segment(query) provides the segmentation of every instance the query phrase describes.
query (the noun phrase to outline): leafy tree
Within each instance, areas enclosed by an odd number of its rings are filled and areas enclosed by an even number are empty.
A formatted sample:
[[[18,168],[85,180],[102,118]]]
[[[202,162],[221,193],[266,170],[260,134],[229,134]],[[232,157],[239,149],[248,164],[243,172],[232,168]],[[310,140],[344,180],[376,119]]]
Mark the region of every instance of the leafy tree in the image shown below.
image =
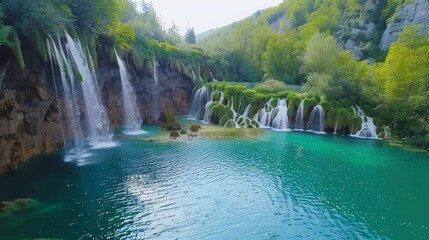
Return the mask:
[[[3,3],[7,18],[7,23],[14,26],[19,32],[25,35],[28,35],[40,30],[46,33],[53,34],[64,30],[71,24],[72,14],[67,0],[40,0],[36,1],[30,0],[3,0]]]
[[[427,104],[429,100],[429,60],[427,57],[429,53],[429,35],[421,33],[419,26],[406,28],[399,36],[399,40],[391,46],[386,61],[380,69],[379,73],[380,79],[380,83],[384,91],[383,95],[383,102],[384,116],[392,121],[395,132],[401,137],[410,136],[420,137],[422,139],[428,134],[429,112]],[[426,145],[429,146],[429,141]]]
[[[330,35],[324,37],[320,32],[316,32],[310,40],[304,52],[303,59],[303,70],[308,73],[316,73],[323,74],[321,73],[331,74],[335,71],[337,62],[339,58],[340,54],[340,50],[336,43],[335,38]]]

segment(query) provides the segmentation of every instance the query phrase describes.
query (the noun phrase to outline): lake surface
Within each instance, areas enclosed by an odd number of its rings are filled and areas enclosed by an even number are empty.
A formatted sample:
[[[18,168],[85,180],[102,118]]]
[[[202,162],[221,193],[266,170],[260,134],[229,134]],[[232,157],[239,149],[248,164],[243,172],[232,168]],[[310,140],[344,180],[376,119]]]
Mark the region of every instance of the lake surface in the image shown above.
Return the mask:
[[[18,172],[0,175],[0,201],[22,198],[34,198],[43,205],[38,210],[14,215],[0,219],[0,239],[60,238],[65,239],[303,239],[429,239],[429,156],[391,147],[380,141],[369,141],[345,137],[294,132],[279,132],[269,131],[255,140],[198,140],[182,143],[152,143],[138,139],[157,133],[157,128],[146,127],[146,135],[129,137],[116,141],[116,147],[89,150],[86,158],[80,161],[65,161],[65,150],[38,157],[24,165]]]

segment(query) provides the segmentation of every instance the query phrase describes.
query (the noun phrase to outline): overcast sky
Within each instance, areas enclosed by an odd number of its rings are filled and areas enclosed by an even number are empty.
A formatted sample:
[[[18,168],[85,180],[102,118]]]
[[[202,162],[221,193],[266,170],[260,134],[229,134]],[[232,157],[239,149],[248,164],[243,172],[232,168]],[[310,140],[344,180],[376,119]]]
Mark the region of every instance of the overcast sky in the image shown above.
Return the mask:
[[[152,0],[153,6],[166,29],[170,27],[173,21],[179,28],[180,33],[184,35],[188,27],[193,27],[196,33],[197,34],[212,29],[224,26],[243,19],[253,14],[258,10],[276,6],[284,0],[251,0],[247,1],[239,0]]]

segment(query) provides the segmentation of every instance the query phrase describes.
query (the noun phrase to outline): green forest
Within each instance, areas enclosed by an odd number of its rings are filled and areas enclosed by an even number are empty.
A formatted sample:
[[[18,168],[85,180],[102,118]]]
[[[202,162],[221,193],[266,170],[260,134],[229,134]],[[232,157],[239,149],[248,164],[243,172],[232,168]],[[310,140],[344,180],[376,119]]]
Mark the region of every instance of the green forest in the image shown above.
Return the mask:
[[[260,82],[272,79],[281,81],[287,84],[302,85],[308,95],[319,97],[343,107],[360,105],[371,115],[376,117],[377,126],[389,126],[393,131],[397,141],[409,143],[427,148],[429,144],[428,116],[429,88],[429,37],[426,24],[406,27],[399,35],[399,39],[386,51],[380,50],[379,43],[387,24],[393,21],[398,21],[398,11],[413,1],[393,0],[363,1],[355,0],[337,0],[309,1],[289,0],[276,7],[261,11],[246,19],[222,28],[199,42],[219,71],[217,77],[226,81]],[[350,38],[353,28],[366,28],[365,23],[372,23],[375,29],[370,35],[359,34],[355,38],[365,43],[360,58],[354,57],[351,51],[344,51],[344,43]]]
[[[186,66],[198,65],[203,59],[202,51],[193,49],[183,42],[176,28],[173,27],[167,30],[163,29],[159,18],[151,5],[143,1],[133,2],[126,0],[43,0],[39,1],[25,0],[5,0],[0,2],[0,46],[4,46],[12,50],[23,69],[25,65],[22,50],[24,43],[29,42],[32,47],[36,48],[45,61],[48,61],[47,39],[54,38],[63,38],[66,32],[74,37],[78,37],[90,51],[92,56],[97,56],[107,53],[113,62],[114,56],[114,48],[126,56],[129,61],[140,70],[146,69],[151,72],[155,60],[167,59],[168,63],[187,75],[192,75]]]
[[[48,61],[46,40],[52,38],[62,38],[67,33],[80,38],[94,56],[106,53],[113,61],[115,48],[131,63],[139,69],[151,72],[155,60],[165,60],[168,64],[191,78],[198,68],[205,81],[217,80],[229,82],[261,82],[267,80],[278,80],[290,85],[302,85],[307,95],[320,98],[342,107],[359,105],[370,115],[375,117],[378,126],[389,126],[398,141],[429,148],[429,121],[428,117],[429,87],[429,39],[426,25],[407,26],[399,35],[399,39],[386,51],[381,51],[378,45],[383,32],[389,22],[398,20],[398,11],[412,0],[378,0],[374,1],[354,0],[288,0],[276,7],[257,12],[253,16],[220,29],[195,44],[194,30],[189,31],[185,40],[180,36],[175,26],[164,30],[151,4],[142,1],[137,3],[126,0],[1,0],[0,5],[0,45],[11,50],[21,66],[25,68],[22,46],[28,44],[37,49],[43,60]],[[365,43],[358,58],[350,51],[344,51],[344,42],[352,37],[352,28],[365,28],[366,23],[373,23],[374,30],[370,35],[359,34],[353,38]]]

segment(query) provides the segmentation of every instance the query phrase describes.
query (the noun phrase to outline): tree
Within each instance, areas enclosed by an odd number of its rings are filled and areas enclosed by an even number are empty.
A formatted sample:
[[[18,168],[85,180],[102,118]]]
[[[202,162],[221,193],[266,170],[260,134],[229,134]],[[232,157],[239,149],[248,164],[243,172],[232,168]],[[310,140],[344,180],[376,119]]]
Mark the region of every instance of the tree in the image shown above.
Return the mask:
[[[3,22],[4,16],[3,8],[1,4],[0,5],[0,46],[3,45],[7,45],[8,43],[9,36],[11,31],[11,27],[10,26],[6,26]]]
[[[309,74],[314,73],[322,73],[331,74],[336,68],[336,64],[339,58],[340,54],[340,50],[336,43],[336,41],[334,37],[330,35],[324,37],[320,32],[316,32],[310,40],[304,53],[303,58],[304,68],[303,70]]]
[[[194,30],[195,29],[192,28],[188,29],[185,35],[185,42],[189,44],[194,44],[196,43],[196,39]]]

